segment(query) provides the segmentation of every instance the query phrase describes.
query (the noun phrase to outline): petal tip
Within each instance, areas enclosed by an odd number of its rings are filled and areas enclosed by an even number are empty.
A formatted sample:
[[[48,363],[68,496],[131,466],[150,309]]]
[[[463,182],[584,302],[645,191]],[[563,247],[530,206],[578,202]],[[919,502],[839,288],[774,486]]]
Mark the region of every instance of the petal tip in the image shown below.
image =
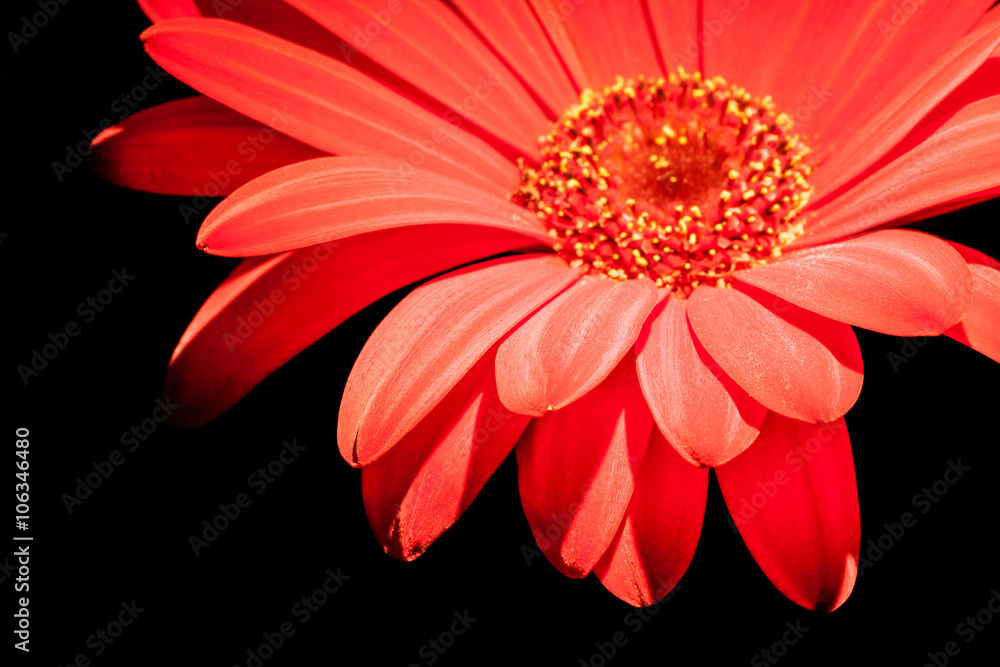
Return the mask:
[[[395,560],[403,562],[412,562],[422,555],[430,545],[429,543],[417,542],[411,543],[404,543],[403,537],[400,533],[398,516],[394,521],[390,530],[390,534],[385,540],[381,540],[383,550],[389,556]]]
[[[358,445],[358,439],[359,433],[357,430],[353,439],[350,458],[346,461],[353,467],[360,468],[366,464],[360,460]]]

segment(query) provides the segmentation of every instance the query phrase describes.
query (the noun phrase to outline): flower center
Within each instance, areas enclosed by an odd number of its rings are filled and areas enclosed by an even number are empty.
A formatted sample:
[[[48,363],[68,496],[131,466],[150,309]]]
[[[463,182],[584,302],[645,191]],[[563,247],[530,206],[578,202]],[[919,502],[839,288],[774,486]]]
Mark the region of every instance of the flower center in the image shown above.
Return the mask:
[[[665,78],[619,79],[601,92],[584,91],[580,103],[569,110],[540,141],[542,165],[537,169],[522,166],[522,185],[511,199],[537,214],[555,239],[555,250],[573,266],[587,265],[617,281],[645,277],[685,298],[700,283],[724,286],[735,271],[766,262],[802,232],[802,223],[795,220],[812,190],[807,180],[812,168],[802,161],[809,150],[792,130],[790,117],[776,112],[770,96],[759,99],[717,77],[706,80],[682,70]]]

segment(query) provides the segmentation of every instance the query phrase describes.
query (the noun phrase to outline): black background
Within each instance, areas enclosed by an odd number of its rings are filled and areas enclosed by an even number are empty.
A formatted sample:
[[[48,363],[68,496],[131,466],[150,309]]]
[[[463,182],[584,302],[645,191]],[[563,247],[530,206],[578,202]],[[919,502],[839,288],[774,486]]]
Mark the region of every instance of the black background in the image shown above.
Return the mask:
[[[847,418],[854,448],[865,544],[909,510],[918,522],[864,573],[846,605],[831,615],[814,615],[787,601],[766,579],[726,520],[726,510],[713,478],[703,533],[693,562],[674,597],[639,626],[633,610],[606,592],[596,579],[567,580],[540,557],[527,564],[521,548],[535,545],[519,503],[513,457],[506,461],[459,523],[417,561],[404,565],[385,556],[370,532],[361,501],[360,473],[341,460],[335,441],[338,404],[350,367],[369,333],[403,293],[385,299],[349,321],[276,373],[226,415],[198,431],[160,428],[70,515],[60,499],[114,450],[122,450],[121,434],[151,415],[171,351],[193,313],[235,262],[201,254],[193,247],[198,221],[186,225],[177,207],[191,200],[128,191],[101,182],[83,165],[58,182],[50,165],[107,116],[115,99],[141,82],[149,61],[137,37],[149,22],[133,4],[72,1],[15,55],[6,39],[3,44],[4,208],[0,245],[7,400],[3,400],[3,445],[12,468],[16,426],[31,430],[31,655],[15,652],[15,664],[69,664],[82,652],[96,665],[151,664],[246,665],[247,652],[287,620],[297,629],[266,665],[319,664],[431,665],[425,643],[447,630],[456,611],[478,619],[435,664],[584,664],[619,630],[628,639],[608,664],[747,664],[797,620],[810,629],[781,664],[922,664],[952,640],[962,649],[952,664],[981,665],[1000,653],[1000,617],[966,644],[955,626],[984,607],[1000,580],[994,511],[998,503],[997,405],[1000,365],[947,338],[929,340],[907,364],[893,368],[886,355],[903,352],[904,339],[858,331],[867,370],[864,391]],[[187,540],[247,487],[247,476],[277,457],[283,440],[294,438],[307,449],[197,558]],[[998,256],[1000,203],[993,201],[929,222],[921,227]],[[72,319],[83,331],[25,387],[15,369]],[[99,292],[122,267],[136,279],[90,323],[83,323],[76,305]],[[305,625],[290,610],[322,584],[328,568],[350,577]],[[923,515],[912,499],[959,459],[972,469]],[[116,619],[122,602],[133,601],[145,610],[99,657],[89,637]],[[190,94],[172,79],[152,90],[143,107]],[[37,8],[35,2],[20,2],[1,26],[5,35]],[[1,635],[12,643],[13,618],[6,612]],[[14,598],[11,575],[1,585],[7,600]],[[13,488],[8,487],[6,513],[14,512]]]

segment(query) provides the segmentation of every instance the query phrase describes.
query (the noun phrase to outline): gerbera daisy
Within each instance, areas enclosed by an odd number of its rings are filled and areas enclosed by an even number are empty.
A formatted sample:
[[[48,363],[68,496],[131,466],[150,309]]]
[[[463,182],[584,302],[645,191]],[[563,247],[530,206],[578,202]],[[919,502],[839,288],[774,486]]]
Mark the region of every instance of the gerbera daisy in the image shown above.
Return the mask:
[[[1000,14],[987,1],[798,3],[778,0],[525,2],[139,0],[155,25],[142,35],[149,55],[167,71],[205,95],[139,112],[95,139],[95,164],[108,179],[132,187],[171,194],[228,195],[203,223],[197,245],[215,255],[248,257],[203,305],[173,353],[166,383],[184,425],[201,425],[232,406],[270,373],[359,310],[398,288],[441,273],[406,296],[371,335],[348,380],[337,426],[341,454],[361,471],[365,504],[374,533],[391,556],[413,560],[457,519],[500,463],[515,449],[523,508],[541,550],[554,566],[572,578],[594,572],[611,592],[637,606],[664,596],[687,569],[700,533],[711,467],[750,552],[780,592],[807,609],[833,610],[845,601],[856,579],[860,534],[855,472],[844,419],[862,389],[862,359],[851,325],[898,336],[948,335],[1000,361],[1000,265],[985,255],[900,225],[996,196],[1000,178],[995,152],[1000,99]]]

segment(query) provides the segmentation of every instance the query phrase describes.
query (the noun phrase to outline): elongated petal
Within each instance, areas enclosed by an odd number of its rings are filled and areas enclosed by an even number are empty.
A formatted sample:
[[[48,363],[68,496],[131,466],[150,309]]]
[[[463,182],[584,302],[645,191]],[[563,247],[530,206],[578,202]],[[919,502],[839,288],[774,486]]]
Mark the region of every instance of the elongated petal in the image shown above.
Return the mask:
[[[581,86],[598,90],[614,83],[617,76],[632,77],[640,74],[654,77],[662,74],[652,32],[641,0],[588,0],[584,2],[569,3],[558,0],[531,0],[533,7],[571,73]]]
[[[807,311],[779,298],[745,287],[742,291],[702,286],[695,290],[689,303],[688,316],[697,338],[716,362],[755,399],[771,410],[787,416],[811,422],[833,421],[847,412],[859,396],[863,377],[861,353],[854,334],[850,327]],[[753,299],[743,292],[755,293]]]
[[[362,487],[367,514],[374,533],[388,554],[400,560],[413,560],[451,526],[471,503],[487,480],[510,452],[530,420],[527,416],[513,414],[504,408],[497,395],[494,375],[495,351],[486,354],[424,420],[386,454],[362,470]]]
[[[844,0],[840,2],[794,2],[775,0],[733,3],[729,0],[704,0],[702,7],[703,28],[710,39],[704,39],[705,71],[739,84],[756,96],[771,95],[779,109],[790,115],[799,130],[812,139],[817,156],[834,166],[829,170],[819,169],[812,180],[822,197],[844,173],[855,174],[878,159],[928,112],[924,100],[941,99],[989,55],[988,46],[954,53],[955,46],[983,17],[992,0],[977,0],[964,3],[924,2],[907,11],[898,0]],[[964,62],[948,75],[935,76],[947,70],[948,58]],[[767,49],[761,50],[764,35],[795,35],[794,39],[767,39]],[[726,10],[734,15],[729,25],[721,20]],[[883,149],[864,150],[869,142]],[[889,140],[883,147],[882,134]]]
[[[767,412],[766,408],[749,396],[708,354],[692,332],[687,318],[688,300],[671,298],[660,304],[651,315],[636,346],[638,375],[641,387],[659,428],[679,454],[690,463],[702,466],[720,465],[737,455],[752,443]]]
[[[384,319],[366,343],[348,378],[338,420],[338,441],[342,455],[352,466],[366,466],[390,449],[442,400],[485,352],[521,319],[576,279],[581,271],[569,268],[562,260],[550,255],[533,255],[517,258],[503,258],[447,274],[414,290]]]
[[[927,234],[910,230],[883,230],[839,242],[790,253],[782,261],[740,272],[736,280],[765,290],[797,305],[835,320],[886,334],[901,336],[939,335],[962,319],[972,299],[972,280],[962,256],[945,242]]]
[[[513,2],[483,2],[479,0],[455,0],[454,4],[468,21],[472,24],[522,78],[548,107],[551,116],[557,117],[578,101],[578,93],[567,75],[527,0],[517,0]]]
[[[996,269],[1000,269],[1000,262],[986,254],[973,248],[951,241],[945,241],[956,250],[967,264],[972,265],[980,265]]]
[[[856,580],[860,548],[860,518],[853,460],[846,424],[841,420],[829,424],[811,425],[771,413],[762,427],[760,436],[751,448],[729,463],[715,469],[720,487],[735,524],[754,558],[773,584],[790,600],[811,610],[832,612],[848,598]]]
[[[140,5],[149,18],[155,22],[183,18],[198,18],[223,19],[244,24],[286,40],[345,61],[369,71],[368,62],[358,62],[363,60],[349,44],[337,39],[324,28],[304,14],[282,0],[138,0]]]
[[[703,28],[699,23],[699,4],[688,0],[647,0],[646,4],[662,58],[668,71],[675,72],[680,67],[689,72],[703,71],[701,48],[707,40],[716,38],[712,31],[704,33]],[[734,22],[736,14],[734,6],[726,13],[715,20],[721,26],[727,27]]]
[[[227,195],[243,184],[272,170],[294,163],[323,156],[322,152],[233,111],[209,98],[198,96],[160,105],[138,112],[104,131],[94,139],[90,161],[96,173],[116,185],[162,194],[212,196]]]
[[[963,197],[932,206],[882,225],[881,228],[897,228],[915,222],[944,215],[950,212],[975,205],[995,198],[1000,196],[1000,184],[996,187],[980,191],[967,197]],[[802,245],[810,245],[806,243]]]
[[[647,606],[661,599],[672,590],[685,572],[694,555],[702,527],[707,499],[709,471],[689,465],[667,442],[655,427],[625,515],[611,545],[593,570],[606,588],[616,596],[634,606]]]
[[[479,227],[431,225],[377,232],[292,252],[246,260],[208,298],[186,330],[172,355],[163,392],[180,405],[171,421],[182,426],[201,426],[231,407],[271,373],[355,313],[380,298],[415,281],[473,260],[522,247],[525,240],[518,235]]]
[[[292,4],[381,65],[524,154],[529,154],[536,149],[536,137],[549,129],[546,117],[518,80],[465,23],[445,4],[436,0],[408,0],[405,5],[387,6],[363,0],[343,0],[333,3],[322,0],[287,0]]]
[[[619,282],[600,276],[585,276],[535,313],[501,344],[497,357],[497,383],[501,400],[508,409],[518,413],[539,416],[572,403],[602,382],[632,347],[647,315],[657,301],[657,291],[653,282],[645,279]]]
[[[813,245],[855,234],[889,222],[912,221],[978,201],[1000,189],[1000,161],[995,159],[1000,142],[996,133],[997,119],[1000,115],[1000,58],[993,58],[949,97],[925,120],[858,182],[853,183],[841,195],[817,204],[814,217],[803,236],[796,240],[795,245]]]
[[[816,174],[816,197],[822,197],[850,181],[896,145],[926,117],[939,115],[942,106],[949,106],[947,97],[957,89],[990,82],[983,75],[987,60],[1000,43],[1000,12],[993,11],[984,17],[975,28],[956,42],[931,65],[916,75],[892,102],[876,110],[872,117],[864,118],[865,127],[839,143],[832,158],[824,162],[822,170]]]
[[[520,495],[525,514],[541,550],[549,561],[566,576],[579,578],[587,575],[610,545],[625,513],[650,438],[653,421],[638,386],[632,359],[627,357],[601,385],[569,406],[532,422],[516,449]]]
[[[967,264],[972,277],[974,291],[971,306],[962,321],[943,333],[950,337],[984,354],[994,360],[1000,362],[1000,263],[986,255],[971,248],[951,242],[952,246],[960,253]]]
[[[196,0],[138,0],[138,4],[151,21],[157,22],[164,20],[189,17],[191,18],[204,16]]]
[[[474,224],[523,233],[537,242],[551,241],[537,221],[524,209],[503,199],[432,172],[423,171],[401,174],[393,162],[383,158],[338,156],[318,159],[276,170],[246,185],[216,207],[205,221],[198,234],[198,246],[216,255],[244,256],[279,252],[386,228],[438,223]]]
[[[229,21],[210,19],[178,19],[158,23],[142,34],[147,52],[167,71],[194,88],[245,115],[270,125],[277,115],[280,131],[323,151],[340,155],[380,155],[398,161],[401,171],[423,166],[504,195],[516,184],[517,168],[485,143],[389,89],[385,85],[336,60],[249,27]]]

